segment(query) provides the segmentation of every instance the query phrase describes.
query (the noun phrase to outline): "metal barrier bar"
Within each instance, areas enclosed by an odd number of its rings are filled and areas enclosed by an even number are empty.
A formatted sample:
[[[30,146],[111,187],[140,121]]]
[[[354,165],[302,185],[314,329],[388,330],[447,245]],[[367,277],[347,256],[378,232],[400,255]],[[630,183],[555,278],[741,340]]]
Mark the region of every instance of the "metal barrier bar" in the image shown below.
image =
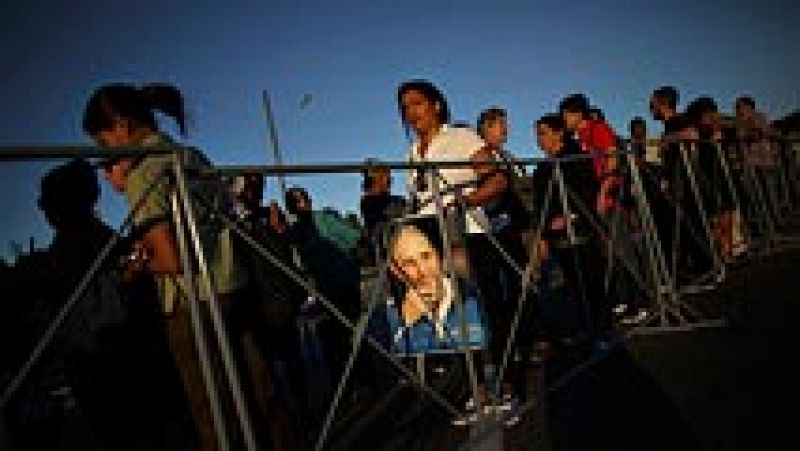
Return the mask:
[[[458,285],[452,256],[453,242],[449,232],[448,219],[445,215],[445,209],[442,197],[441,183],[434,170],[430,170],[427,175],[429,186],[433,187],[432,192],[439,231],[442,236],[445,271],[453,282],[452,287],[455,306],[460,319],[460,337],[463,343],[468,343],[469,338],[464,310],[463,300]],[[464,353],[474,403],[479,418],[483,415],[475,364],[471,350],[465,348]]]
[[[230,449],[230,444],[219,392],[217,388],[211,363],[211,355],[208,348],[204,324],[196,288],[193,266],[193,262],[189,254],[189,245],[186,236],[186,224],[183,218],[177,190],[173,190],[171,197],[171,203],[176,233],[176,238],[180,255],[186,292],[186,298],[189,308],[191,328],[199,360],[201,375],[209,402],[213,424],[220,450]]]
[[[374,310],[386,289],[389,262],[387,257],[386,262],[379,262],[380,268],[377,282],[366,311],[361,316],[353,333],[353,342],[350,354],[333,399],[331,402],[318,439],[315,446],[315,451],[321,451],[324,447],[329,432],[333,422],[336,410],[343,395],[344,390],[361,347],[362,339],[366,331],[367,326]],[[376,256],[380,257],[380,253],[376,250]]]
[[[227,218],[222,217],[223,222],[252,247],[263,257],[269,261],[306,290],[309,294],[319,300],[326,309],[346,327],[352,330],[356,327],[341,311],[311,284],[290,268],[285,265],[254,239],[245,231]],[[367,335],[365,339],[369,345],[394,366],[401,373],[427,393],[441,406],[450,413],[454,415],[459,412],[452,404],[432,389],[417,379],[413,373],[409,370],[385,349],[373,338]]]
[[[199,265],[201,281],[209,297],[208,302],[212,329],[216,337],[225,373],[233,400],[235,409],[247,449],[252,450],[257,449],[256,441],[244,395],[236,363],[233,356],[225,323],[219,305],[217,294],[211,276],[208,263],[203,249],[193,205],[183,170],[183,158],[185,154],[175,153],[173,158],[176,180],[176,184],[189,232],[189,238]]]
[[[102,159],[156,155],[168,155],[179,149],[189,149],[181,146],[155,146],[146,148],[136,147],[103,148],[91,146],[67,145],[45,146],[35,146],[21,145],[19,146],[0,146],[0,162],[13,162],[37,160],[58,160],[71,158]]]
[[[515,340],[521,317],[526,302],[529,302],[527,291],[533,277],[534,267],[539,265],[539,244],[545,225],[546,214],[552,201],[552,194],[555,181],[552,177],[548,185],[538,223],[531,242],[528,254],[529,260],[522,275],[521,291],[518,296],[516,309],[505,345],[500,367],[496,379],[496,385],[493,390],[495,398],[497,398],[506,372],[513,345]]]
[[[180,157],[182,148],[172,147],[161,149],[122,149],[118,151],[75,146],[60,147],[59,153],[55,154],[54,148],[18,147],[12,149],[0,148],[0,161],[14,161],[67,158],[77,156],[87,158],[106,158],[120,156],[158,155],[172,153],[175,157],[174,167],[178,190],[173,200],[175,220],[183,234],[183,225],[188,226],[195,255],[198,260],[204,285],[212,298],[210,303],[211,317],[242,430],[248,449],[255,449],[255,442],[239,381],[229,348],[223,319],[216,303],[215,293],[199,237],[191,199],[186,183],[186,173],[203,176],[254,173],[269,175],[286,174],[355,173],[376,165],[376,163],[332,165],[256,166],[231,166],[212,169],[184,168]],[[254,240],[223,215],[223,219],[232,230],[319,300],[340,321],[354,332],[353,349],[333,402],[329,410],[317,447],[322,448],[362,338],[441,405],[453,415],[459,411],[436,392],[414,377],[411,372],[369,336],[365,336],[365,326],[371,311],[378,299],[374,298],[370,306],[357,325],[353,324],[313,287],[290,269],[285,267]],[[681,303],[668,275],[652,217],[639,174],[630,152],[617,152],[630,158],[640,213],[650,232],[646,234],[649,244],[648,255],[655,278],[666,284],[669,297],[661,303],[662,326],[666,326],[667,313],[671,312],[680,318]],[[31,358],[5,391],[0,403],[3,407],[42,352],[105,259],[119,237],[115,237],[103,250],[32,353]],[[568,218],[567,190],[559,164],[594,158],[590,155],[553,159],[547,158],[519,160],[518,164],[536,164],[544,162],[555,163],[554,182],[559,184],[564,212]],[[433,169],[474,165],[476,161],[449,161],[445,162],[391,163],[378,163],[391,169]],[[431,179],[437,210],[437,221],[445,243],[451,243],[438,183],[431,173]],[[518,301],[518,306],[504,352],[501,375],[505,369],[527,290],[523,290]],[[700,215],[706,214],[685,148],[681,147],[682,159],[689,174],[690,188],[697,199]],[[221,447],[227,448],[227,438],[221,409],[218,405],[214,421]],[[480,404],[474,365],[468,350],[466,355],[472,391],[476,404]],[[181,257],[186,271],[191,271],[188,237],[180,235]],[[203,343],[198,307],[196,304],[192,320],[196,337]],[[213,376],[206,358],[204,374],[209,396],[213,396]],[[450,245],[444,246],[446,271],[454,277]],[[524,285],[528,284],[531,274],[532,259],[522,273]],[[701,217],[709,244],[714,252],[708,220]],[[576,240],[570,224],[567,220],[567,232],[573,245]],[[462,337],[466,337],[465,316],[462,311]],[[729,170],[723,165],[729,189],[731,185]],[[505,165],[505,162],[486,161],[479,163]],[[591,361],[576,368],[576,373],[590,365]],[[127,228],[132,216],[132,212],[121,229]],[[720,265],[719,256],[714,253],[715,266]],[[547,389],[548,392],[560,388],[557,383]],[[531,408],[535,403],[524,406],[518,412]],[[186,218],[182,217],[178,203],[182,205]],[[139,208],[143,199],[140,199],[133,211]]]

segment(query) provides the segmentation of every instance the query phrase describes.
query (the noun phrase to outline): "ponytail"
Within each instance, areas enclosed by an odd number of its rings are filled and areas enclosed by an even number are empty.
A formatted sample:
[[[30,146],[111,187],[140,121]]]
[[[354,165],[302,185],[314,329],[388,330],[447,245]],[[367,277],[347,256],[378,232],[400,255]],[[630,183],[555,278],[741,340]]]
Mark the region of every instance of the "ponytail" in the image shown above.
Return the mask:
[[[186,137],[186,119],[183,98],[179,90],[172,85],[155,83],[143,86],[140,89],[142,96],[152,110],[157,110],[173,118],[176,122],[182,136]]]
[[[175,120],[182,136],[186,136],[186,119],[183,98],[179,90],[172,85],[164,84],[150,84],[138,88],[129,84],[108,84],[97,89],[92,95],[86,105],[82,124],[85,132],[91,136],[112,126],[116,118],[122,118],[130,120],[136,124],[158,129],[155,116],[152,111],[158,111],[165,114]]]

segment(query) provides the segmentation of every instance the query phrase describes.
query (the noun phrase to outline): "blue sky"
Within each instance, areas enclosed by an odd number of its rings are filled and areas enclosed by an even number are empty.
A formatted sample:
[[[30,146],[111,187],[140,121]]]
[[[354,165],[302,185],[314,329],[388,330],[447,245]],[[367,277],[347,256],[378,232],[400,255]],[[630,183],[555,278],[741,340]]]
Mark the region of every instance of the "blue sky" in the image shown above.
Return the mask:
[[[728,2],[670,1],[545,2],[539,1],[328,1],[200,2],[110,1],[44,2],[32,1],[0,6],[0,145],[89,143],[79,128],[83,106],[90,92],[100,84],[117,81],[173,83],[183,90],[192,119],[188,143],[201,147],[217,163],[270,163],[261,91],[270,90],[285,160],[293,163],[361,161],[365,158],[402,159],[408,144],[396,113],[395,88],[408,78],[429,78],[446,92],[456,119],[472,122],[483,107],[500,104],[509,110],[511,124],[510,149],[523,157],[538,153],[530,134],[530,122],[556,107],[559,97],[581,91],[604,110],[612,125],[623,134],[631,115],[646,115],[647,96],[654,87],[665,84],[677,85],[685,101],[704,93],[715,97],[726,112],[738,94],[751,93],[768,116],[780,116],[800,107],[800,5],[797,1]],[[8,240],[26,241],[32,234],[42,246],[49,238],[45,222],[35,209],[37,182],[48,164],[15,164],[0,166],[0,253],[6,255]],[[308,187],[317,204],[353,210],[358,203],[358,177],[303,177],[290,180]],[[125,206],[104,183],[101,215],[114,224],[119,221]],[[313,100],[303,108],[300,101],[309,93]],[[403,176],[395,176],[396,189],[402,186]]]

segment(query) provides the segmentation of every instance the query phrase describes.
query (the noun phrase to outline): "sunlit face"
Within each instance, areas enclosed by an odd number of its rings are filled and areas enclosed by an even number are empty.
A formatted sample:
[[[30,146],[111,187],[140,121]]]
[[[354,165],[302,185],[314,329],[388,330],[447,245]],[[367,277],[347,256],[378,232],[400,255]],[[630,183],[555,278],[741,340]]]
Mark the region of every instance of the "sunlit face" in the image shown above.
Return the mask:
[[[298,192],[294,192],[293,195],[297,212],[306,212],[311,210],[311,206],[309,201],[302,193]]]
[[[426,97],[421,92],[414,90],[409,90],[401,95],[401,103],[404,121],[412,128],[417,135],[426,135],[431,133],[438,129],[441,125],[439,118],[439,110],[440,106]]]
[[[280,233],[285,232],[286,228],[286,224],[281,212],[280,208],[276,201],[271,201],[268,208],[269,218],[269,224],[273,231]]]
[[[719,124],[719,113],[716,111],[707,111],[702,114],[700,121],[701,126],[710,129],[717,129]]]
[[[128,146],[133,144],[133,130],[130,126],[130,122],[122,119],[115,119],[111,127],[102,130],[93,136],[93,139],[99,147],[113,148]]]
[[[737,101],[735,104],[735,114],[737,118],[744,119],[749,119],[753,114],[753,109],[748,103],[741,101]]]
[[[126,178],[133,166],[133,160],[130,158],[122,158],[111,164],[104,166],[104,175],[106,179],[116,191],[121,193],[125,191],[125,186]]]
[[[506,119],[501,117],[488,122],[484,124],[482,132],[484,140],[486,144],[495,147],[499,147],[506,142],[508,132],[508,128]]]
[[[653,119],[657,121],[661,121],[665,119],[664,113],[665,103],[660,99],[654,96],[650,99],[649,108]]]
[[[560,153],[563,147],[563,131],[555,129],[546,124],[537,124],[536,129],[536,135],[538,144],[541,149],[550,156],[554,156]]]
[[[565,110],[561,113],[564,123],[565,127],[569,130],[574,131],[578,129],[583,120],[583,113]]]
[[[263,191],[264,187],[263,178],[259,175],[247,175],[244,179],[244,185],[240,194],[240,198],[249,205],[258,206],[260,205],[263,199]]]
[[[373,172],[372,177],[372,182],[374,191],[382,193],[388,192],[390,189],[391,181],[391,177],[389,171],[384,171],[382,170]]]
[[[101,130],[91,137],[99,147],[110,148],[119,148],[133,145],[134,137],[133,129],[130,126],[129,121],[117,118],[113,122],[112,127]],[[125,182],[128,173],[132,167],[132,160],[129,158],[121,158],[112,163],[104,166],[104,175],[116,192],[124,192]]]
[[[646,134],[647,134],[645,125],[640,123],[641,124],[636,124],[632,127],[631,132],[632,138],[639,140],[642,140],[646,138]]]
[[[442,291],[442,284],[443,278],[440,255],[426,236],[418,228],[409,226],[401,230],[396,242],[392,251],[392,261],[396,272],[407,285],[409,289],[413,289],[424,295],[433,295],[435,299],[439,298]]]

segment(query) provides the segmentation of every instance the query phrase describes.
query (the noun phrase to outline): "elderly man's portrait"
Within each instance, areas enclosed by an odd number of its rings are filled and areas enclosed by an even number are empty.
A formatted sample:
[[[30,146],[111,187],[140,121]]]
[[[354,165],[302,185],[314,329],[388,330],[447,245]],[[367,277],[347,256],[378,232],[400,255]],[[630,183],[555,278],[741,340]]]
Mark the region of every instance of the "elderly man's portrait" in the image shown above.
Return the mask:
[[[482,347],[486,337],[485,329],[476,299],[472,296],[464,296],[457,280],[452,279],[446,272],[441,241],[436,232],[435,223],[431,221],[400,225],[389,241],[388,252],[391,273],[401,286],[400,295],[389,308],[389,322],[395,351],[406,353],[449,351],[457,349]],[[461,324],[459,309],[464,311],[465,324]],[[461,331],[462,327],[466,327],[466,336]]]

